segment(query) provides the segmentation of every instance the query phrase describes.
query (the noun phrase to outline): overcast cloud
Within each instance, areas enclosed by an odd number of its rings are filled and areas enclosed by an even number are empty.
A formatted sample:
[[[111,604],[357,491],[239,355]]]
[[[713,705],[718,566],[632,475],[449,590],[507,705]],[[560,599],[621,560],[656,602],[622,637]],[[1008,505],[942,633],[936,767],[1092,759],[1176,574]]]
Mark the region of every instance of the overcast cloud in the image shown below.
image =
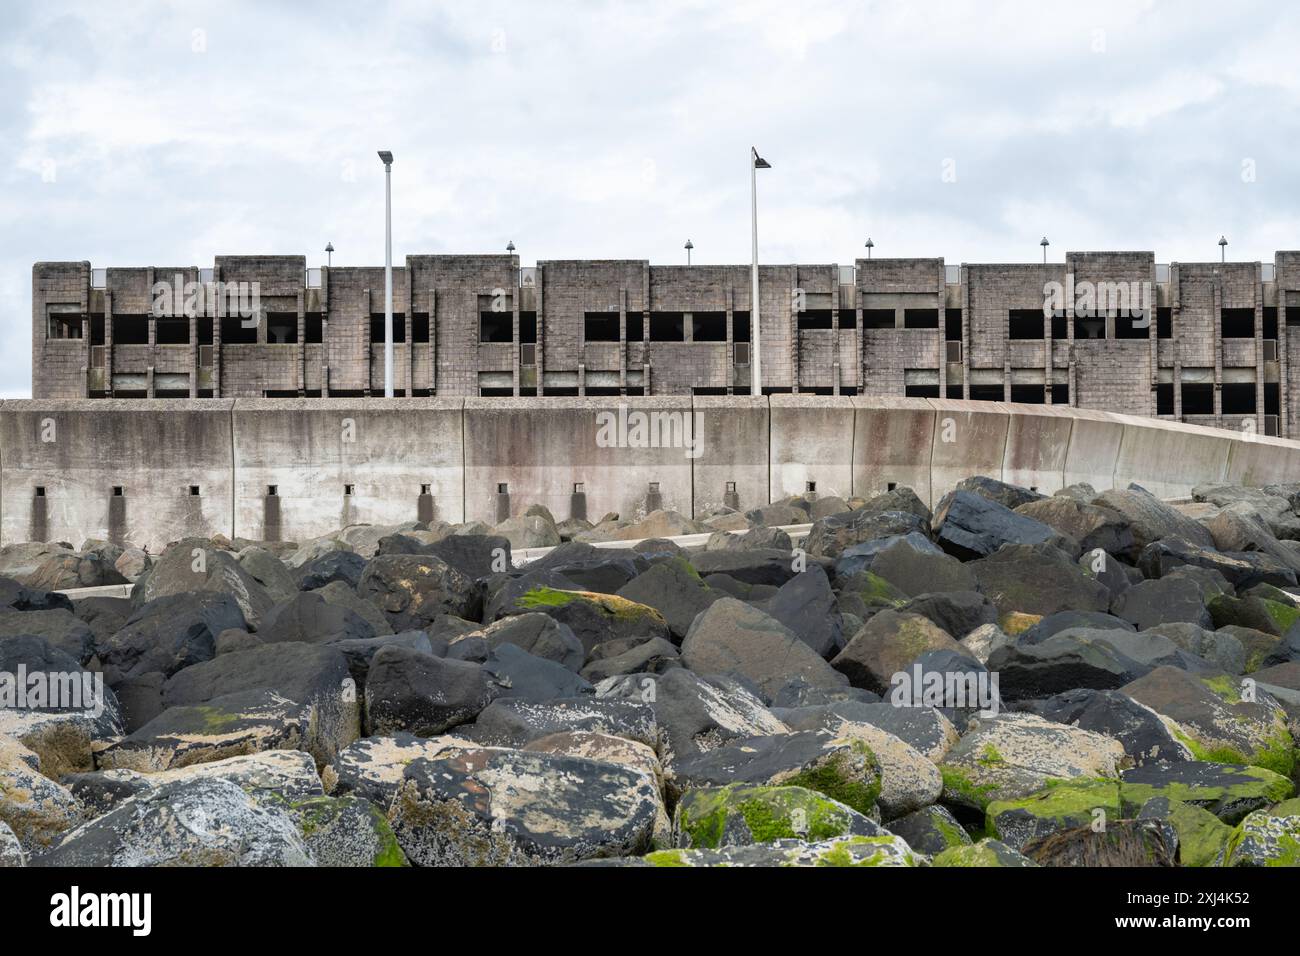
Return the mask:
[[[748,147],[754,142],[775,167],[760,174],[761,256],[768,262],[851,262],[870,235],[879,256],[943,256],[949,261],[1036,261],[1043,233],[1058,261],[1067,249],[1145,249],[1162,261],[1217,259],[1217,236],[1228,235],[1230,258],[1271,260],[1274,250],[1300,248],[1300,193],[1294,188],[1300,80],[1300,7],[1273,3],[1115,2],[840,3],[743,0],[734,3],[370,2],[59,3],[6,3],[0,28],[0,283],[0,398],[30,395],[30,265],[38,260],[89,260],[96,266],[209,265],[217,254],[305,254],[315,266],[332,240],[336,265],[383,264],[383,173],[376,149],[394,151],[394,254],[493,252],[514,240],[522,259],[631,258],[680,263],[689,237],[697,263],[749,261]]]

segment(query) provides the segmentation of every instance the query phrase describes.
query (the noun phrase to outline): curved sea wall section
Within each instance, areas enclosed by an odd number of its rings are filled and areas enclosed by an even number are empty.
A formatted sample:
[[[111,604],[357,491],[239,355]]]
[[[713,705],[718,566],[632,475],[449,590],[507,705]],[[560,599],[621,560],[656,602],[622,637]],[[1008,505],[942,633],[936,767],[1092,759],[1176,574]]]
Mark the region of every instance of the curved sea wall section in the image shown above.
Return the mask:
[[[1224,482],[1254,485],[1300,480],[1300,442],[1071,407],[926,399],[833,398],[780,395],[767,397],[623,398],[104,400],[0,402],[0,544],[46,539],[78,545],[89,537],[131,542],[155,550],[185,534],[300,541],[352,523],[388,524],[420,520],[496,522],[540,502],[560,520],[575,515],[595,522],[608,512],[630,515],[661,507],[697,516],[726,503],[744,510],[792,494],[867,496],[908,485],[932,506],[962,478],[979,473],[1050,493],[1081,480],[1101,490],[1136,482],[1162,498],[1185,497],[1197,483]]]

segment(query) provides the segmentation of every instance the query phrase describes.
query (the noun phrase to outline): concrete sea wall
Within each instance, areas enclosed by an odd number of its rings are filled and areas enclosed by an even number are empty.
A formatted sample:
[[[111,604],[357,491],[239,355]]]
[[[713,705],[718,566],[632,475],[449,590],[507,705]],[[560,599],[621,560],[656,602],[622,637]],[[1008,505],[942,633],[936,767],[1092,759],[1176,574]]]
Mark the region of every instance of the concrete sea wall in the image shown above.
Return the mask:
[[[106,538],[146,545],[153,551],[187,534],[301,541],[349,523],[496,521],[542,502],[561,520],[575,514],[595,522],[611,510],[627,516],[660,507],[698,515],[727,502],[744,510],[793,493],[867,497],[896,485],[911,486],[931,506],[968,474],[982,474],[1050,492],[1084,480],[1101,490],[1135,481],[1161,497],[1181,497],[1202,482],[1257,484],[1300,480],[1300,442],[1069,407],[928,399],[832,398],[780,395],[767,398],[313,399],[0,401],[0,543]]]

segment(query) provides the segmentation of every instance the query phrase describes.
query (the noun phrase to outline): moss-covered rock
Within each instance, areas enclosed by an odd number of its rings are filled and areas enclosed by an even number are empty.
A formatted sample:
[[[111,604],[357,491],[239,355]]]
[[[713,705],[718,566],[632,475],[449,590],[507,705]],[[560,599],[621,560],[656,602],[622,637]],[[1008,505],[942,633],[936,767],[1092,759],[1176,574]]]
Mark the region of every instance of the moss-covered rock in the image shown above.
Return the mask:
[[[545,586],[536,586],[516,597],[499,613],[512,614],[539,612],[547,614],[569,627],[582,643],[587,655],[598,643],[627,638],[672,640],[670,629],[663,615],[652,607],[618,596],[587,591],[563,590]]]
[[[898,608],[910,600],[907,595],[885,579],[870,571],[865,571],[853,576],[851,580],[851,593],[858,595],[867,607]]]
[[[1080,779],[1054,784],[1024,798],[994,801],[986,809],[986,832],[1018,850],[1032,840],[1058,831],[1091,825],[1100,810],[1106,820],[1120,818],[1120,801],[1118,784],[1114,780]]]
[[[807,788],[796,786],[760,786],[734,784],[724,787],[689,791],[677,805],[674,816],[674,838],[679,848],[712,848],[770,842],[781,839],[796,839],[818,842],[841,836],[882,836],[885,832],[869,818],[846,805]]]
[[[923,862],[901,838],[887,834],[876,836],[848,836],[812,843],[789,839],[744,846],[729,846],[716,849],[675,849],[655,852],[642,857],[617,861],[615,865],[670,867],[845,867],[916,866]]]
[[[971,837],[947,808],[937,804],[914,811],[887,824],[889,831],[901,837],[917,852],[932,856],[954,847],[968,846],[972,844]]]
[[[1241,679],[1224,674],[1195,674],[1168,666],[1158,668],[1121,689],[1129,696],[1177,723],[1175,734],[1197,759],[1217,763],[1240,763],[1263,767],[1288,777],[1296,765],[1296,747],[1288,729],[1286,712],[1272,697],[1262,691],[1257,693],[1254,700],[1244,699]]]
[[[1149,765],[1126,771],[1121,777],[1120,796],[1124,814],[1136,814],[1152,799],[1162,797],[1175,801],[1181,801],[1203,808],[1228,823],[1235,823],[1254,810],[1267,808],[1291,796],[1295,789],[1291,781],[1267,769],[1239,764],[1225,764],[1194,761],[1160,765]]]
[[[1122,745],[1110,737],[1022,713],[1012,713],[981,721],[977,728],[967,733],[946,755],[940,767],[944,782],[943,803],[982,814],[991,801],[1023,798],[1042,790],[1049,782],[1079,778],[1115,779],[1126,756]]]
[[[1039,865],[997,839],[986,838],[973,845],[950,848],[933,857],[932,866],[937,867],[1031,867]]]
[[[1261,809],[1246,816],[1232,833],[1224,848],[1223,865],[1234,867],[1300,867],[1300,815],[1281,816]]]
[[[1211,812],[1199,806],[1166,797],[1155,797],[1142,806],[1137,819],[1163,819],[1173,826],[1178,837],[1179,849],[1179,862],[1184,866],[1197,867],[1213,865],[1220,856],[1232,832],[1232,828],[1225,824]]]
[[[1003,632],[1012,637],[1020,635],[1042,620],[1043,615],[1025,613],[1018,611],[1009,611],[999,616],[999,626]]]
[[[675,763],[667,779],[669,801],[676,801],[686,792],[694,789],[722,787],[734,783],[769,786],[796,786],[813,790],[840,802],[867,816],[876,815],[876,800],[881,790],[881,766],[871,748],[859,738],[835,737],[825,732],[802,732],[738,740]]]

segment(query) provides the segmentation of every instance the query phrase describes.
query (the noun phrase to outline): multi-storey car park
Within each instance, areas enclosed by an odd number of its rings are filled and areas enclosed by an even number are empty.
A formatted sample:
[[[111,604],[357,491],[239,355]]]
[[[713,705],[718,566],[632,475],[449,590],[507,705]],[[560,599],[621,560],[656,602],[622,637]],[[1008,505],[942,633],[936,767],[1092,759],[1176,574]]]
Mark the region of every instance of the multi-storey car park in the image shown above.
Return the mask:
[[[858,259],[853,265],[763,265],[759,270],[763,394],[931,397],[1067,405],[1282,436],[1300,435],[1296,409],[1289,325],[1300,324],[1300,252],[1277,252],[1273,262],[1157,263],[1153,252],[1070,252],[1063,263],[949,265],[942,259]],[[747,265],[661,266],[642,260],[553,260],[522,269],[517,255],[409,255],[393,276],[395,394],[405,396],[749,395],[751,387],[751,273]],[[123,398],[362,397],[384,394],[384,268],[308,267],[303,256],[221,256],[211,268],[165,266],[97,269],[87,262],[43,262],[33,267],[33,394],[36,399]],[[157,284],[176,285],[249,285],[258,291],[255,319],[185,308],[184,295],[160,298]],[[1045,292],[1056,282],[1064,291],[1059,309],[1044,312]],[[1100,290],[1095,308],[1071,293],[1084,288]],[[1137,299],[1117,304],[1116,290],[1134,290]]]

